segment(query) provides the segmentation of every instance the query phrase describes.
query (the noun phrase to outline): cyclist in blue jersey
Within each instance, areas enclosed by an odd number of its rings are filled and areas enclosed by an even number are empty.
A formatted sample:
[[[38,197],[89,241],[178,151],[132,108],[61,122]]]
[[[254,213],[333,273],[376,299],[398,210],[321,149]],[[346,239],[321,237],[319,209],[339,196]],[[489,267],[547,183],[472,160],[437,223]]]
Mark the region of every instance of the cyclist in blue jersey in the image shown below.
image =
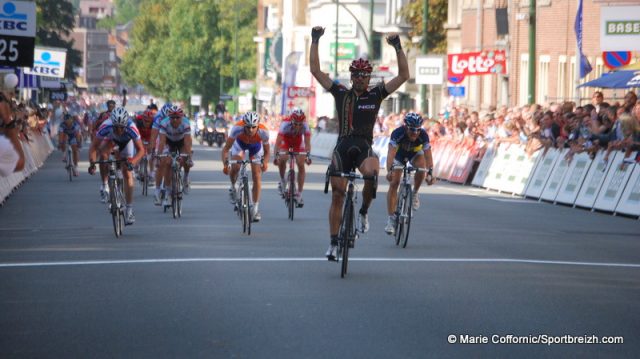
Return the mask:
[[[356,167],[364,176],[372,176],[377,174],[379,169],[379,161],[372,150],[373,130],[381,103],[388,95],[399,88],[403,83],[409,79],[409,70],[406,56],[402,49],[401,42],[398,35],[391,35],[387,37],[387,41],[396,51],[398,67],[398,75],[385,83],[380,83],[369,89],[369,83],[373,68],[367,60],[361,58],[353,61],[350,66],[352,88],[348,89],[332,80],[320,67],[318,49],[320,37],[324,34],[324,28],[317,26],[312,28],[312,41],[310,51],[310,65],[311,73],[321,86],[332,94],[334,98],[338,116],[339,136],[332,158],[331,169],[335,171],[345,172]],[[347,180],[339,177],[331,177],[332,199],[329,215],[331,244],[325,255],[330,260],[335,260],[337,251],[339,226],[342,219],[342,209],[347,187]],[[359,231],[363,233],[368,232],[368,209],[372,201],[375,185],[372,181],[365,181],[362,205],[359,212]]]
[[[429,185],[434,184],[434,178],[432,174],[433,162],[429,137],[424,128],[422,128],[423,119],[419,114],[410,112],[405,115],[404,120],[404,125],[396,129],[391,133],[386,163],[387,175],[386,177],[390,184],[387,196],[387,204],[389,217],[384,231],[391,236],[395,233],[395,213],[397,202],[397,193],[402,174],[402,171],[392,171],[392,166],[403,167],[408,161],[413,166],[417,168],[426,168],[427,172],[416,172],[414,177],[413,198],[413,210],[418,210],[420,205],[419,195],[418,192],[423,180]]]
[[[182,163],[184,170],[184,193],[187,194],[189,189],[189,169],[194,165],[190,157],[192,145],[191,128],[189,119],[185,116],[184,111],[179,107],[175,105],[166,110],[167,117],[159,123],[159,132],[160,136],[157,150],[159,154],[165,154],[178,151],[182,154],[189,154],[189,159]],[[165,197],[165,201],[164,206],[170,206],[172,175],[171,177],[171,159],[167,157],[161,159],[159,166],[159,172],[164,180],[165,188],[169,191]],[[156,203],[160,202],[160,189],[156,187],[154,202]]]
[[[75,117],[67,113],[65,113],[63,117],[63,121],[58,129],[59,137],[59,148],[64,154],[67,145],[71,146],[73,155],[73,175],[78,177],[78,171],[77,167],[78,163],[79,152],[82,142],[82,129],[79,123],[73,119]],[[62,161],[66,161],[66,156],[64,156]]]
[[[165,103],[160,110],[156,114],[153,119],[150,141],[152,149],[152,158],[155,162],[155,155],[157,152],[157,148],[159,141],[159,132],[160,124],[166,117],[166,113],[168,109],[172,106],[170,103]],[[162,189],[162,180],[163,176],[161,175],[160,171],[156,171],[154,176],[156,192]],[[159,206],[161,204],[159,198],[154,200],[154,204]],[[159,164],[155,163],[155,166],[151,166],[152,170],[153,170],[159,167]]]
[[[132,166],[138,163],[145,154],[145,150],[138,130],[134,122],[130,119],[127,110],[121,107],[113,109],[109,120],[105,121],[97,132],[89,150],[89,159],[90,163],[89,172],[92,176],[96,172],[95,162],[99,153],[107,154],[117,145],[116,158],[128,160],[126,164],[121,164],[121,168],[124,176],[124,185],[126,205],[125,224],[129,225],[134,223],[135,219],[132,206],[133,200],[134,180],[132,170]],[[108,186],[106,186],[107,178],[103,177],[104,194],[103,201],[106,202],[108,198]]]

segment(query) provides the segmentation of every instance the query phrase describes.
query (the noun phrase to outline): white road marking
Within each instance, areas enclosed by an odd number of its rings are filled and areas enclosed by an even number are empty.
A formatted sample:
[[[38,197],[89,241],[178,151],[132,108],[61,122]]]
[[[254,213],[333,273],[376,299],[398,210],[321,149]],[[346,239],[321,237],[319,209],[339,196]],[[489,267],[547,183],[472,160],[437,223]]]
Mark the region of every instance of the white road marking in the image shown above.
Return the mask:
[[[202,262],[312,262],[316,261],[321,262],[327,261],[325,257],[275,258],[262,257],[250,258],[241,258],[178,258],[154,259],[110,260],[68,261],[0,263],[0,268],[39,267],[62,266],[112,265],[131,264],[185,263]],[[623,268],[640,268],[640,264],[628,263],[589,262],[575,261],[542,260],[530,259],[489,258],[350,258],[351,261],[368,262],[402,262],[425,263],[495,263],[518,264],[532,264],[578,266],[606,267]]]

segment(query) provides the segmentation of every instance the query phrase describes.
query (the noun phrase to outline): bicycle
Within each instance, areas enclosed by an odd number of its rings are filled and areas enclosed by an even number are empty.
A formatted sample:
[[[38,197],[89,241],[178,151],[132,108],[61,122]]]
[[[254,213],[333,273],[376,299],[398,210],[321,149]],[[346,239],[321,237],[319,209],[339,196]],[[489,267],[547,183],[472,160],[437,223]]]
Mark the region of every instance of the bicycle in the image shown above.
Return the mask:
[[[253,162],[249,159],[237,160],[234,162],[241,165],[241,167],[237,181],[238,185],[238,189],[236,191],[236,198],[235,209],[239,217],[243,227],[243,233],[251,234],[251,224],[253,220],[251,210],[251,195],[248,181],[249,179],[246,168],[248,164]]]
[[[119,165],[122,163],[127,163],[126,159],[115,160],[111,156],[110,159],[96,161],[95,164],[104,164],[108,165],[108,180],[109,196],[108,207],[111,214],[116,238],[120,237],[123,232],[122,228],[125,226],[125,197],[123,192],[124,184],[123,175]]]
[[[374,181],[373,194],[373,198],[376,198],[377,186],[377,174],[370,176],[364,176],[356,173],[353,167],[348,173],[338,172],[332,172],[328,169],[326,175],[324,193],[328,193],[329,177],[340,177],[348,180],[347,191],[345,201],[343,208],[338,238],[338,248],[336,262],[342,262],[341,269],[341,279],[347,274],[349,253],[349,249],[354,247],[359,231],[356,227],[355,218],[355,208],[357,204],[357,193],[355,189],[355,179],[371,180]]]
[[[172,214],[173,218],[179,218],[182,214],[182,203],[184,185],[182,167],[179,158],[189,158],[188,154],[179,153],[179,151],[177,151],[167,154],[158,155],[156,158],[171,157],[172,182],[171,186],[172,190],[171,200]],[[168,206],[164,206],[164,211],[166,212]]]
[[[283,188],[282,193],[285,203],[288,209],[288,218],[293,221],[294,217],[294,208],[296,207],[300,208],[301,207],[296,200],[295,195],[297,193],[296,176],[295,168],[296,164],[296,155],[307,155],[307,152],[294,152],[292,148],[287,151],[279,151],[277,155],[289,155],[289,170],[287,176],[287,181],[286,188]]]
[[[65,153],[66,163],[65,169],[67,170],[69,181],[72,182],[73,180],[73,170],[74,165],[71,145],[67,144]]]
[[[402,167],[398,166],[392,166],[390,171],[399,170],[403,171],[402,179],[398,188],[397,203],[395,214],[395,220],[394,227],[395,229],[396,245],[399,245],[402,240],[402,247],[406,248],[408,240],[413,208],[412,174],[415,172],[427,172],[427,169],[410,166],[408,161]]]

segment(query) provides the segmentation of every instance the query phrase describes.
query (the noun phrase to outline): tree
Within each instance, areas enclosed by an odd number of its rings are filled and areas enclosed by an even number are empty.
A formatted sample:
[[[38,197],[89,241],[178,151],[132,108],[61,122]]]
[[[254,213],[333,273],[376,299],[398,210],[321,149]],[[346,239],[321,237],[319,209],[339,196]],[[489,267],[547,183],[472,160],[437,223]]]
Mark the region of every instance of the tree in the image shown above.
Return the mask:
[[[73,48],[73,40],[68,39],[74,27],[74,11],[73,4],[66,0],[53,1],[49,0],[36,0],[36,17],[37,15],[36,45],[61,48],[67,49],[65,74],[67,79],[75,79],[75,74],[73,68],[81,66],[82,60],[81,53]]]
[[[176,100],[188,100],[192,94],[202,94],[204,107],[220,95],[219,84],[223,78],[223,90],[233,87],[232,80],[234,60],[234,33],[237,32],[239,53],[237,62],[239,78],[253,77],[255,73],[255,45],[252,40],[256,25],[256,11],[255,2],[251,0],[203,0],[196,2],[189,0],[146,0],[141,3],[139,14],[135,19],[129,47],[122,64],[123,77],[129,85],[142,84],[150,93],[160,97]],[[238,15],[238,22],[234,22],[234,10]]]
[[[429,18],[427,24],[428,33],[427,42],[427,52],[441,54],[446,54],[447,50],[446,36],[446,32],[443,25],[447,20],[447,13],[448,5],[446,0],[413,0],[402,9],[401,13],[403,17],[412,28],[409,32],[409,37],[418,36],[422,36],[423,32],[423,27],[422,23],[423,17],[423,8],[425,1],[429,2]],[[421,44],[410,44],[409,47],[417,46],[421,48]]]
[[[114,16],[106,17],[98,21],[97,27],[107,29],[114,29],[116,25],[125,24],[132,20],[139,14],[140,6],[143,0],[116,0],[113,2],[115,7]]]

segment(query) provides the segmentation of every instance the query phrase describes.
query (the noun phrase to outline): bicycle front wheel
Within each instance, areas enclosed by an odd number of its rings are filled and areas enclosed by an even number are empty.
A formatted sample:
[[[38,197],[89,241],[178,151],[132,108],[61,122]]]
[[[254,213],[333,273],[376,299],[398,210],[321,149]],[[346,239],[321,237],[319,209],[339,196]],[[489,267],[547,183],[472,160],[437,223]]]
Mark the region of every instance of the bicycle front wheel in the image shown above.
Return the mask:
[[[143,158],[140,166],[142,166],[142,171],[140,171],[142,176],[142,195],[147,197],[148,193],[148,186],[149,182],[148,173],[148,161],[146,155]]]
[[[406,199],[404,205],[405,207],[403,212],[406,214],[404,221],[404,226],[403,241],[402,248],[406,248],[408,240],[412,216],[413,193],[410,186],[406,186],[407,192]]]
[[[247,234],[250,235],[251,233],[251,225],[253,220],[252,216],[252,212],[250,206],[251,201],[250,200],[250,194],[248,182],[248,178],[244,177],[246,178],[243,178],[243,193],[244,201],[243,208],[244,206],[246,212],[245,213]]]
[[[396,215],[396,227],[395,229],[396,245],[399,245],[403,236],[405,229],[405,218],[406,214],[405,209],[405,205],[407,201],[407,192],[411,192],[408,185],[401,185],[401,186],[398,192],[397,204]]]
[[[289,214],[289,219],[293,221],[294,217],[294,209],[296,205],[295,200],[295,194],[296,190],[295,181],[295,172],[292,170],[289,171],[289,176],[288,195],[287,202]]]
[[[342,255],[341,274],[341,278],[344,278],[346,276],[348,268],[349,250],[349,243],[355,239],[355,233],[354,212],[353,203],[349,197],[347,197],[343,214],[343,226],[342,237],[340,243]]]
[[[172,199],[171,197],[172,205],[172,214],[174,219],[178,217],[177,207],[178,205],[178,201],[179,181],[179,177],[178,173],[174,170],[174,172],[172,176]]]
[[[67,166],[66,166],[68,174],[69,181],[72,182],[73,180],[73,172],[72,174],[73,168],[73,163],[71,151],[67,150],[66,156],[67,160]]]
[[[121,225],[119,205],[118,206],[117,190],[118,190],[114,180],[110,180],[108,185],[110,189],[109,196],[110,211],[111,213],[114,230],[117,239],[121,234]]]

